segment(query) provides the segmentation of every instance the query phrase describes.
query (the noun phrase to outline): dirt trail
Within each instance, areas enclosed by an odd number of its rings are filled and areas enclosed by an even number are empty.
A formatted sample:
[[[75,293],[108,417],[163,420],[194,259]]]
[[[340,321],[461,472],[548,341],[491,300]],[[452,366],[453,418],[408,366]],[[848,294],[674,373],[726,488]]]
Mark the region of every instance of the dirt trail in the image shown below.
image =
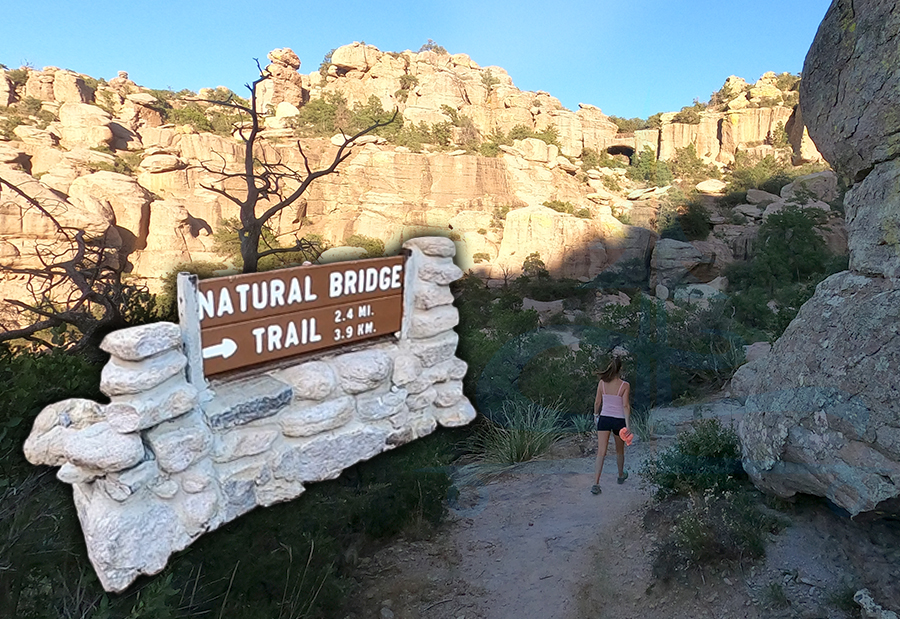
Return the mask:
[[[817,503],[794,511],[792,526],[771,539],[766,560],[752,568],[750,562],[695,575],[696,585],[655,583],[651,575],[651,557],[655,536],[642,525],[651,501],[650,492],[642,488],[637,473],[642,461],[672,444],[671,438],[626,448],[626,468],[632,473],[624,485],[616,485],[615,453],[611,445],[605,462],[601,495],[590,494],[595,457],[583,453],[585,442],[571,441],[556,450],[555,459],[521,464],[481,485],[459,481],[460,495],[451,507],[449,522],[427,539],[402,539],[360,559],[357,572],[359,586],[342,618],[349,619],[540,619],[767,618],[822,617],[841,619],[857,616],[839,608],[833,598],[850,585],[882,587],[887,592],[900,576],[900,527],[895,523],[868,526],[852,523]]]
[[[640,445],[628,448],[625,464],[631,475],[623,485],[616,484],[615,454],[612,446],[605,462],[600,495],[590,494],[595,458],[584,457],[537,461],[519,465],[483,485],[463,485],[451,512],[450,523],[434,540],[393,544],[362,564],[365,586],[356,617],[383,616],[405,617],[503,619],[516,616],[525,619],[579,617],[586,583],[596,582],[597,545],[605,545],[613,557],[627,522],[638,525],[649,494],[640,488],[636,472],[641,462],[655,447]],[[421,553],[418,561],[411,555]]]

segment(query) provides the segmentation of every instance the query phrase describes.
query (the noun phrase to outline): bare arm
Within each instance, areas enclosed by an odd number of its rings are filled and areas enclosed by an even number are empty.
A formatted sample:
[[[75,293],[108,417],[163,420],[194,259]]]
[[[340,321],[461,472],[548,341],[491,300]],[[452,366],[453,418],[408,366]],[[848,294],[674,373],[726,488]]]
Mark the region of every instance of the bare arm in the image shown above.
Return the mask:
[[[630,384],[626,382],[622,397],[623,401],[623,405],[624,413],[625,417],[626,427],[630,429],[630,416],[631,412],[630,395]]]
[[[597,391],[596,393],[594,407],[594,417],[598,416],[602,406],[602,383],[598,383]]]

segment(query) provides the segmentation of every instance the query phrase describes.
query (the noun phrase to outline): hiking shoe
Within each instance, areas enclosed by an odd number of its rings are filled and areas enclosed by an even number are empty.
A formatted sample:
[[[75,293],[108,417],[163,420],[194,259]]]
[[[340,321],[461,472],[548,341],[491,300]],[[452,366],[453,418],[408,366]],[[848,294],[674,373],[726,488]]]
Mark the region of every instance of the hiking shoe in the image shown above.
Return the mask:
[[[620,477],[618,477],[617,482],[619,485],[623,484],[628,477],[628,471],[624,471],[624,474]]]
[[[592,486],[591,491],[592,494],[596,495],[601,493],[601,489],[600,486],[596,484]]]

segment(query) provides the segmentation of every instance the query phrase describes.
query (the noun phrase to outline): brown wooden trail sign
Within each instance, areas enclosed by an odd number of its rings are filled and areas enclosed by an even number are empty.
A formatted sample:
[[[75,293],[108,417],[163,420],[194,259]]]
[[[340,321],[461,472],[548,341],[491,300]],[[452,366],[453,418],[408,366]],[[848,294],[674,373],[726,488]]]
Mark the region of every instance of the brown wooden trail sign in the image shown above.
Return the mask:
[[[195,281],[195,299],[200,331],[200,352],[204,375],[209,376],[266,362],[338,346],[397,332],[401,328],[405,257],[400,256],[293,268]]]

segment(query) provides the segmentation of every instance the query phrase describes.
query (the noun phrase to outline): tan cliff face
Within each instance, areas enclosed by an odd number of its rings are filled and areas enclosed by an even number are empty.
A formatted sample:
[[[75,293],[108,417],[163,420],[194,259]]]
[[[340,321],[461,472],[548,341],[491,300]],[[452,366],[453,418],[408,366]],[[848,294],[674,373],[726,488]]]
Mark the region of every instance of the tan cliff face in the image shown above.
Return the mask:
[[[300,60],[289,48],[274,50],[257,100],[266,124],[258,154],[300,170],[304,164],[284,120],[313,99],[340,93],[350,106],[377,97],[385,109],[397,108],[407,124],[448,122],[445,106],[470,119],[482,137],[520,125],[535,131],[556,128],[559,147],[530,137],[502,147],[500,156],[492,158],[458,151],[417,153],[378,141],[355,148],[338,172],[313,183],[306,195],[306,220],[287,210],[270,223],[281,239],[315,232],[334,245],[355,233],[378,238],[392,251],[410,237],[438,233],[456,240],[460,264],[495,280],[517,275],[527,254],[538,251],[553,275],[590,279],[622,258],[648,265],[655,237],[647,230],[619,223],[609,207],[630,208],[629,202],[605,190],[601,175],[579,173],[582,149],[640,149],[646,144],[664,160],[692,142],[708,160],[728,161],[737,148],[767,149],[763,143],[779,122],[791,127],[791,107],[752,107],[749,88],[738,86],[731,95],[749,101],[739,109],[700,113],[700,124],[672,123],[672,114],[664,115],[662,128],[621,135],[599,108],[585,104],[573,113],[548,93],[519,91],[501,67],[478,67],[468,56],[420,52],[388,53],[356,43],[336,49],[326,73],[299,74]],[[164,125],[156,98],[123,74],[102,84],[67,70],[49,69],[28,71],[24,83],[13,84],[10,71],[0,71],[0,94],[15,105],[28,96],[41,101],[41,122],[19,124],[0,145],[0,175],[23,174],[42,192],[53,192],[69,212],[100,214],[129,255],[132,272],[153,284],[179,263],[217,260],[212,235],[224,219],[238,216],[236,205],[202,186],[220,186],[218,177],[207,169],[239,171],[244,147],[237,138],[198,132],[189,125]],[[8,216],[1,220],[0,233],[6,262],[25,265],[33,240]],[[337,148],[325,138],[301,140],[313,169],[328,166]],[[541,207],[545,201],[569,202],[583,217]],[[240,185],[230,180],[227,187],[240,194]],[[118,164],[131,161],[132,173]]]

